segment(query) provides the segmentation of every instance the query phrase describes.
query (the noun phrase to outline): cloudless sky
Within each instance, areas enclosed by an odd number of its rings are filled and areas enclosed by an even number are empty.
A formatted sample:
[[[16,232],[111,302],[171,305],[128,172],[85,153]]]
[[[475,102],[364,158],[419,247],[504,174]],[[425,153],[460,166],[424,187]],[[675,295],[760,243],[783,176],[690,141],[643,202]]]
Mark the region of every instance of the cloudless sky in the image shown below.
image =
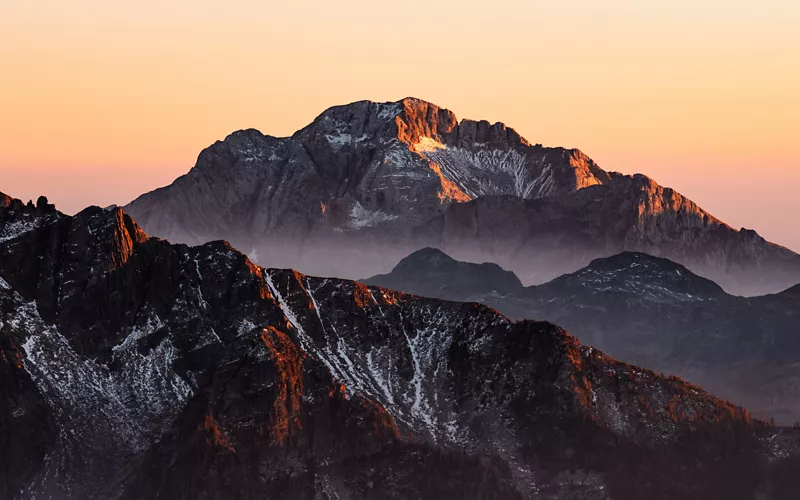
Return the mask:
[[[608,0],[382,1],[260,0],[194,1],[0,0],[0,191],[30,199],[43,192],[63,210],[71,213],[89,204],[124,204],[139,194],[168,183],[191,168],[200,150],[237,129],[253,127],[272,135],[290,135],[329,106],[364,99],[386,101],[412,96],[432,101],[464,117],[506,122],[533,143],[580,148],[607,170],[645,173],[664,185],[673,187],[733,226],[753,228],[769,239],[800,251],[800,2],[793,0]]]

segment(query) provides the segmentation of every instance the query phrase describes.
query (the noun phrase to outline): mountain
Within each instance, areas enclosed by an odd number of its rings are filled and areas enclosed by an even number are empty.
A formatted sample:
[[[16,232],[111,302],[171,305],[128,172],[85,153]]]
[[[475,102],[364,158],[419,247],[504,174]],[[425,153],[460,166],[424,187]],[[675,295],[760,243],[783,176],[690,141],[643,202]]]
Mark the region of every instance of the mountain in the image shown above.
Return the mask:
[[[288,138],[274,138],[253,130],[240,131],[202,151],[193,170],[167,187],[142,196],[125,207],[149,232],[176,242],[195,244],[223,238],[271,265],[292,266],[323,275],[364,276],[384,269],[417,245],[410,238],[412,229],[438,214],[452,201],[463,202],[487,194],[513,194],[535,196],[568,192],[606,180],[609,176],[578,151],[531,145],[506,125],[457,119],[451,112],[415,98],[393,103],[360,102],[328,109],[308,126]]]
[[[428,297],[446,297],[450,300],[471,302],[479,301],[488,295],[522,294],[525,289],[516,275],[492,263],[475,264],[457,261],[437,249],[425,248],[400,261],[389,274],[375,276],[367,280],[361,280],[365,283],[381,283],[381,287],[402,291]]]
[[[481,288],[469,292],[469,299],[486,304],[511,317],[547,320],[565,326],[584,343],[598,347],[616,358],[689,379],[716,393],[746,406],[756,415],[786,424],[800,421],[800,291],[800,285],[781,293],[749,298],[729,295],[718,285],[669,260],[639,253],[624,253],[594,261],[587,267],[542,285],[520,289],[504,274],[486,275],[483,265],[459,262],[440,252],[435,260],[448,263],[433,265],[430,251],[416,252],[400,262],[391,273],[370,278],[365,283],[442,299],[459,299],[462,295],[459,284],[478,279],[485,280]],[[434,287],[425,276],[436,277]]]
[[[462,260],[495,262],[517,273],[526,284],[538,284],[587,265],[591,260],[629,250],[656,254],[680,262],[699,274],[712,278],[734,293],[755,294],[781,290],[800,281],[800,255],[766,241],[753,231],[732,229],[684,197],[642,175],[630,176],[605,171],[579,150],[533,145],[503,124],[457,119],[452,112],[422,100],[409,98],[395,103],[358,102],[328,109],[305,128],[286,138],[268,137],[255,130],[238,131],[201,152],[194,168],[168,186],[143,195],[125,207],[149,233],[177,242],[196,244],[224,238],[259,262],[278,267],[293,267],[313,274],[354,278],[388,272],[393,264],[411,252],[426,247],[437,247]]]
[[[262,269],[223,241],[190,248],[147,236],[123,210],[91,207],[72,217],[59,213],[43,199],[36,205],[14,201],[0,211],[0,415],[0,458],[0,490],[6,499],[359,498],[730,499],[793,499],[800,475],[800,433],[770,427],[741,409],[685,382],[611,359],[548,322],[512,322],[486,306],[421,298],[345,280],[310,277],[291,270]]]

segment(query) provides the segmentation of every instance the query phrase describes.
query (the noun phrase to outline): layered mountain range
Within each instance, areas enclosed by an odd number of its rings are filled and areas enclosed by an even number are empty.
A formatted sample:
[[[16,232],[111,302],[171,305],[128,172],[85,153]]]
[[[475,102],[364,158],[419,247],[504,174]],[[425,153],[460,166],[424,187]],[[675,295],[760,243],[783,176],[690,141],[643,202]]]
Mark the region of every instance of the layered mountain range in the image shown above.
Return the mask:
[[[346,280],[315,278],[290,270],[261,268],[223,241],[191,247],[149,237],[122,209],[89,208],[72,217],[61,214],[42,197],[36,204],[11,199],[0,207],[0,492],[8,499],[156,499],[270,498],[305,499],[364,498],[710,499],[795,498],[800,474],[800,434],[751,419],[747,411],[685,382],[609,358],[548,322],[514,322],[485,306],[423,298]]]
[[[196,244],[224,238],[264,265],[295,268],[312,274],[356,278],[389,271],[393,264],[416,249],[437,247],[462,260],[495,262],[515,272],[527,284],[538,284],[587,265],[592,259],[634,250],[669,258],[718,283],[732,293],[750,295],[778,291],[800,282],[800,255],[767,241],[751,230],[734,230],[678,193],[642,175],[629,176],[603,170],[579,150],[534,146],[502,123],[458,119],[452,112],[422,100],[409,98],[395,103],[358,102],[329,109],[306,127],[287,138],[268,137],[255,130],[238,131],[203,151],[192,169],[169,186],[143,195],[125,207],[149,233],[177,242]]]
[[[747,298],[729,295],[718,285],[669,260],[639,253],[624,253],[591,262],[589,266],[539,286],[524,287],[514,274],[495,265],[460,262],[435,249],[423,249],[403,259],[391,273],[370,278],[366,283],[431,297],[484,303],[512,318],[548,320],[565,327],[584,343],[598,347],[616,358],[691,380],[714,392],[748,407],[754,414],[767,419],[774,418],[781,424],[792,424],[800,419],[800,285],[777,294]]]

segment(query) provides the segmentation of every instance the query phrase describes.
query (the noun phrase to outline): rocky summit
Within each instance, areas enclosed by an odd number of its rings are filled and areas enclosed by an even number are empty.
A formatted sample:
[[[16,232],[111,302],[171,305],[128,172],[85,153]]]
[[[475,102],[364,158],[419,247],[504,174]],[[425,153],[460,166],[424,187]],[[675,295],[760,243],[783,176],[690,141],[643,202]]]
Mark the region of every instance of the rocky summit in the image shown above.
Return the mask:
[[[43,199],[36,205],[15,201],[0,209],[0,493],[8,499],[156,499],[269,498],[306,499],[363,498],[710,499],[795,498],[800,474],[800,434],[752,419],[747,411],[685,382],[611,359],[548,322],[513,322],[486,306],[422,298],[345,280],[309,277],[294,271],[261,268],[223,241],[190,247],[147,236],[122,209],[89,208],[72,217],[59,213]]]
[[[393,264],[411,252],[426,247],[440,248],[461,260],[495,262],[513,271],[527,284],[538,284],[587,265],[592,259],[635,250],[669,258],[718,283],[732,293],[751,295],[782,290],[800,281],[800,255],[767,241],[751,230],[735,230],[701,209],[692,201],[642,175],[629,176],[605,171],[579,150],[533,145],[504,124],[458,119],[452,112],[418,99],[410,98],[385,104],[366,101],[330,108],[305,128],[286,138],[268,137],[255,130],[238,131],[201,152],[194,168],[168,186],[143,195],[125,207],[150,234],[192,245],[223,238],[247,252],[253,261],[276,267],[291,267],[313,274],[354,278],[389,272]]]

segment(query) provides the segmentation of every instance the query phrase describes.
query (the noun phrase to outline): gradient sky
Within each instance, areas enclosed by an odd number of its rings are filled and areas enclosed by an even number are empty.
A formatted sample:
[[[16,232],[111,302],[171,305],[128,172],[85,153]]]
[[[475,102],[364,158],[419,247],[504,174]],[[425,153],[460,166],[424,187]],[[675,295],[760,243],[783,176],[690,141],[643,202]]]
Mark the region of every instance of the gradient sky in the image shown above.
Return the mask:
[[[0,0],[0,190],[27,199],[43,193],[69,213],[91,204],[121,204],[188,171],[201,149],[237,129],[253,127],[272,135],[289,135],[329,106],[364,99],[385,101],[414,95],[455,111],[456,116],[506,122],[532,142],[580,148],[607,170],[644,173],[681,192],[732,226],[754,228],[767,238],[800,251],[800,2],[793,0],[697,0],[423,1],[383,2],[375,0],[205,1]]]

